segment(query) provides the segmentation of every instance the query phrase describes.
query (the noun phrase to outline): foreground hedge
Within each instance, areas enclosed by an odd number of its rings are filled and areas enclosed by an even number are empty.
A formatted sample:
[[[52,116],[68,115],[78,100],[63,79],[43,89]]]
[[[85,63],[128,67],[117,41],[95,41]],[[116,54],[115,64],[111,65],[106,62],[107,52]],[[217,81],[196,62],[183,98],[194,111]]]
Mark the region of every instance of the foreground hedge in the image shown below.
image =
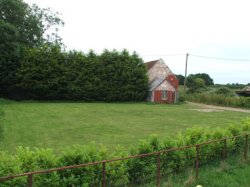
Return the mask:
[[[175,139],[170,138],[160,139],[153,135],[149,139],[140,141],[138,145],[134,147],[128,152],[123,148],[118,146],[116,150],[111,153],[103,146],[98,146],[94,144],[86,146],[74,146],[66,150],[57,156],[52,149],[32,149],[21,147],[17,147],[15,155],[5,152],[0,152],[0,176],[4,176],[38,170],[70,165],[80,164],[121,157],[125,157],[129,155],[141,154],[176,147],[181,147],[187,145],[191,145],[207,141],[213,139],[217,139],[239,135],[250,131],[250,118],[247,118],[239,124],[230,126],[226,129],[217,129],[212,132],[197,127],[189,129],[183,134],[181,134]],[[128,183],[132,183],[137,184],[146,179],[150,179],[150,175],[155,174],[156,168],[156,156],[146,157],[114,162],[106,164],[107,175],[107,179],[109,186]],[[73,169],[34,176],[34,182],[36,186],[95,186],[101,183],[102,169],[102,165],[97,165],[84,168]],[[165,173],[175,173],[181,171],[186,168],[193,165],[194,161],[190,158],[195,158],[195,149],[191,148],[183,151],[176,151],[161,155],[161,161],[162,165],[161,170]],[[220,159],[224,142],[206,145],[201,150],[201,158],[203,164],[207,164],[210,160]],[[227,141],[227,150],[228,154],[237,154],[242,151],[244,144],[244,137]],[[0,183],[0,186],[26,186],[26,177],[22,177]]]

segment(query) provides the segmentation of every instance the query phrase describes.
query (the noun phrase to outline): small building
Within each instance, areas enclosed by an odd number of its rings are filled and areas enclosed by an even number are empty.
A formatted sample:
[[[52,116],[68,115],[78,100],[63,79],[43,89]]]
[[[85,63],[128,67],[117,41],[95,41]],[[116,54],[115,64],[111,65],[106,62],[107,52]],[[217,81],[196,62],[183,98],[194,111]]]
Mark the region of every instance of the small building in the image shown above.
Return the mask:
[[[236,91],[237,94],[241,96],[250,97],[250,86],[246,86],[246,87],[239,91]]]
[[[153,61],[147,62],[146,61],[145,65],[147,69],[147,73],[149,81],[148,101],[160,103],[176,103],[178,100],[178,87],[179,85],[177,77],[175,75],[165,63],[162,59],[161,59]]]

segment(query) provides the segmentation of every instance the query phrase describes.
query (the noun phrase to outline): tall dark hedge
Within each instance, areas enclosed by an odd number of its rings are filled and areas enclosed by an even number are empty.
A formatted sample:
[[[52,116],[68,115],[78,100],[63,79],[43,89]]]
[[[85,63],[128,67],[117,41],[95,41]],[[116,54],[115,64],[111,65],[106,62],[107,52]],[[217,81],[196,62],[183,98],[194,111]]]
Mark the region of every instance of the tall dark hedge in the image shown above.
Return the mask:
[[[102,54],[98,55],[91,51],[87,54],[76,51],[65,52],[61,51],[60,47],[53,45],[43,45],[43,47],[37,48],[27,49],[24,53],[21,65],[17,72],[17,77],[18,81],[13,92],[9,94],[10,97],[21,100],[24,99],[49,100],[72,100],[95,101],[140,101],[144,100],[146,95],[148,82],[146,74],[146,70],[141,59],[135,53],[131,55],[128,51],[124,50],[121,52],[104,50]]]

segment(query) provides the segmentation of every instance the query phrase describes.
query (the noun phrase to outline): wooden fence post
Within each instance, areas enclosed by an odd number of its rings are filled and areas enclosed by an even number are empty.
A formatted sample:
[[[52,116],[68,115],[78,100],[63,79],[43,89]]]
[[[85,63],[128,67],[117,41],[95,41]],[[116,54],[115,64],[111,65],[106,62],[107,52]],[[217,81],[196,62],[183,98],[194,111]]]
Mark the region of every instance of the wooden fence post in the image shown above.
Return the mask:
[[[248,135],[245,135],[245,144],[244,155],[244,159],[247,160],[247,158],[248,154],[247,156],[248,150]]]
[[[102,164],[102,187],[106,187],[106,164],[104,161]]]
[[[160,155],[162,154],[158,153],[157,156],[157,187],[160,187],[160,176],[161,178],[160,173],[160,168],[161,164]]]
[[[223,161],[225,161],[227,157],[227,139],[224,139],[223,142],[224,142],[223,151]]]
[[[106,162],[103,162],[102,165],[102,187],[106,187]]]
[[[199,169],[199,155],[200,149],[200,145],[196,145],[196,179],[198,179]]]
[[[33,185],[33,178],[32,174],[28,174],[27,177],[27,187],[32,187]]]

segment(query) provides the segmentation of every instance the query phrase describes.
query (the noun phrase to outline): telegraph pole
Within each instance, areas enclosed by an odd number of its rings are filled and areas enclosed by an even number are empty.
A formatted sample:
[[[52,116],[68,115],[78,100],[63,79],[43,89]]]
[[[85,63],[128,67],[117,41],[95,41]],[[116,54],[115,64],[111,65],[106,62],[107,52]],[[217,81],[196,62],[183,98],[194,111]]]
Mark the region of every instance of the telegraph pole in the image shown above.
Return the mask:
[[[185,69],[185,73],[184,86],[184,93],[186,93],[186,89],[187,75],[187,68],[188,58],[189,54],[187,52],[186,56],[186,60]]]

